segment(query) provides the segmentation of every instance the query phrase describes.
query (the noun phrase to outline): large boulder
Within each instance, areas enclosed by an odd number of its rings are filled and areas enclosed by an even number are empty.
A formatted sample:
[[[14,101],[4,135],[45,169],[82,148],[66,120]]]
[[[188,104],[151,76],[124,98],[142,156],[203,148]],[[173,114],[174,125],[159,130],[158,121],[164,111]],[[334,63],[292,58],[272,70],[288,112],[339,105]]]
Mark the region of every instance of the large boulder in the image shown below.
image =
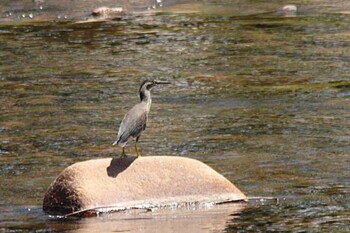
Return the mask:
[[[65,169],[61,173],[50,186],[45,195],[43,203],[43,210],[47,213],[57,215],[70,215],[86,213],[95,213],[99,211],[113,211],[135,208],[143,208],[172,206],[192,204],[211,203],[221,203],[239,201],[247,201],[247,197],[229,181],[210,167],[197,160],[181,157],[159,156],[151,156],[149,157],[110,158],[91,160],[74,164]]]

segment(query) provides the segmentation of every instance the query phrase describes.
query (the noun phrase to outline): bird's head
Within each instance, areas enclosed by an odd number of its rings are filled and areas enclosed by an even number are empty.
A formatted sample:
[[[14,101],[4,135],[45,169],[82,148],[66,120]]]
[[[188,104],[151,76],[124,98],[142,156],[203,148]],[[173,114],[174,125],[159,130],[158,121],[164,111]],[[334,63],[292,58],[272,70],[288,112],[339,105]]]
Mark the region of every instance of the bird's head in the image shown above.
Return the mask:
[[[151,80],[145,79],[147,80],[144,80],[141,84],[139,91],[141,100],[143,99],[146,92],[147,91],[149,91],[154,87],[159,84],[170,84],[170,82],[157,80]]]
[[[140,88],[140,92],[145,90],[150,90],[155,86],[159,84],[170,84],[170,82],[157,80],[149,80],[148,79],[144,80],[141,84]]]
[[[140,88],[140,90],[138,91],[143,92],[147,90],[151,90],[154,86],[158,85],[152,80],[145,80],[141,83]]]

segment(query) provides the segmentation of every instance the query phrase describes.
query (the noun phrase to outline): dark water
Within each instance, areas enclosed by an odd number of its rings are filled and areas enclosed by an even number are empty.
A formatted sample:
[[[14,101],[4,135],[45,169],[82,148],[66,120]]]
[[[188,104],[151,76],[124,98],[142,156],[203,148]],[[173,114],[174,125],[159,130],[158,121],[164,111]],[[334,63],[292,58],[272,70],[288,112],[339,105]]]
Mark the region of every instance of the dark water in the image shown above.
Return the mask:
[[[38,6],[28,1],[4,1],[1,9],[0,40],[0,231],[39,231],[108,232],[112,231],[153,232],[344,232],[350,231],[350,49],[350,5],[345,1],[292,1],[301,9],[297,17],[286,17],[278,10],[286,1],[209,1],[171,6],[152,14],[143,12],[127,15],[120,19],[83,23],[88,14],[73,14],[76,10],[68,11],[66,18],[59,17],[68,5],[53,6],[39,17],[28,18],[29,12]],[[172,85],[159,87],[153,91],[153,102],[148,127],[139,144],[144,155],[169,155],[196,158],[210,165],[234,183],[249,197],[277,197],[280,201],[262,200],[243,206],[198,207],[175,210],[155,210],[151,212],[130,212],[89,219],[64,221],[50,218],[41,212],[41,204],[45,190],[62,169],[78,161],[97,158],[119,156],[121,149],[111,146],[120,121],[126,111],[138,101],[137,91],[139,83],[147,77],[171,81]],[[18,6],[23,2],[27,3],[25,11]],[[45,21],[46,12],[54,12]],[[127,152],[134,153],[132,145]],[[24,11],[28,15],[21,18]]]

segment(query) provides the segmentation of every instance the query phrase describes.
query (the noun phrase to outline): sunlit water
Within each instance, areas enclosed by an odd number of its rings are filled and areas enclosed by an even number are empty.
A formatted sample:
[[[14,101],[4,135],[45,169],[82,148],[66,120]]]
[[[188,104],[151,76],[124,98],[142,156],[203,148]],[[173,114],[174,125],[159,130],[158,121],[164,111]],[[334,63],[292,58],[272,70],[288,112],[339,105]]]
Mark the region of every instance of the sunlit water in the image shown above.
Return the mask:
[[[279,1],[208,1],[182,5],[172,5],[156,13],[144,12],[126,15],[120,19],[86,23],[77,22],[88,18],[89,4],[80,15],[68,10],[67,18],[60,16],[65,8],[51,8],[49,20],[37,18],[20,17],[25,12],[37,10],[38,5],[28,3],[26,10],[21,10],[18,1],[4,1],[0,31],[0,231],[78,231],[187,232],[254,232],[280,231],[289,232],[335,232],[350,231],[350,77],[350,14],[348,1],[293,1],[300,7],[299,15],[287,18],[278,10],[283,4]],[[130,213],[103,216],[91,219],[64,221],[53,219],[41,212],[42,199],[46,189],[61,170],[75,162],[97,158],[119,156],[121,148],[111,146],[120,121],[127,110],[138,101],[138,85],[146,77],[171,81],[171,85],[157,87],[153,92],[153,101],[148,128],[139,140],[143,155],[163,155],[184,156],[199,159],[212,167],[238,186],[247,196],[274,197],[281,201],[257,201],[246,206],[201,208]],[[134,154],[132,146],[126,152]]]

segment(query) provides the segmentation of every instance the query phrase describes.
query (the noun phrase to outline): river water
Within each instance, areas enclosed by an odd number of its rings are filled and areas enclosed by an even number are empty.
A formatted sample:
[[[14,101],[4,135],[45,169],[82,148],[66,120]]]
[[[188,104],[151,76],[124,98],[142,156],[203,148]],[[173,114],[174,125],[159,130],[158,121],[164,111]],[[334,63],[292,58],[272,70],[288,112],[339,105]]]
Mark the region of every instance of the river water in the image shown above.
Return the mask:
[[[126,15],[109,20],[89,21],[89,13],[96,4],[91,1],[63,1],[50,5],[50,1],[23,1],[1,1],[0,13],[0,231],[23,232],[33,231],[44,232],[66,231],[71,232],[270,232],[350,232],[350,226],[350,27],[350,4],[346,1],[273,1],[213,0],[165,4],[154,11],[146,11],[154,3],[144,2],[140,5],[124,2],[129,11]],[[120,148],[111,146],[120,122],[126,111],[138,101],[138,85],[146,77],[170,81],[172,85],[163,85],[153,89],[153,103],[147,130],[141,137],[139,145],[144,155],[166,155],[191,157],[204,162],[222,174],[253,199],[248,205],[192,207],[176,209],[119,213],[86,219],[61,220],[45,215],[41,209],[43,196],[48,186],[65,167],[79,161],[120,155]],[[279,10],[286,3],[295,3],[299,9],[298,15],[286,16]],[[133,146],[129,146],[126,153],[133,154]],[[112,1],[99,1],[108,5]]]

